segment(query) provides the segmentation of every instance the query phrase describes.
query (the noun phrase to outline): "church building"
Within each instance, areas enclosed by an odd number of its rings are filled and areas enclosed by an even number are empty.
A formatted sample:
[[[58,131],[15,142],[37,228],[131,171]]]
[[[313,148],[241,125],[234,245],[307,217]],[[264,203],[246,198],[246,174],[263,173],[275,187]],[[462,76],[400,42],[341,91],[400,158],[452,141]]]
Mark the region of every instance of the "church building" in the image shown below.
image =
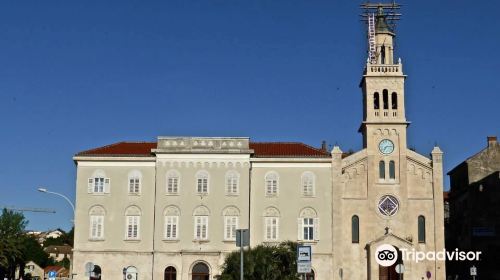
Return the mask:
[[[360,83],[363,96],[363,120],[359,128],[363,141],[363,150],[346,154],[337,145],[330,151],[295,142],[255,142],[247,137],[189,137],[159,136],[155,142],[121,142],[77,153],[73,158],[76,164],[76,201],[73,275],[75,279],[186,280],[216,280],[226,255],[235,250],[236,229],[250,229],[250,245],[273,244],[289,240],[312,246],[312,271],[303,279],[398,279],[395,270],[397,264],[404,264],[403,279],[445,279],[445,265],[443,261],[427,260],[416,262],[399,258],[393,265],[385,267],[377,263],[375,255],[378,245],[389,244],[400,250],[437,251],[444,249],[443,177],[442,152],[437,146],[426,157],[408,148],[407,131],[409,124],[405,114],[405,78],[402,61],[394,56],[395,34],[390,22],[394,15],[389,4],[366,4],[374,13],[367,13],[370,52]]]

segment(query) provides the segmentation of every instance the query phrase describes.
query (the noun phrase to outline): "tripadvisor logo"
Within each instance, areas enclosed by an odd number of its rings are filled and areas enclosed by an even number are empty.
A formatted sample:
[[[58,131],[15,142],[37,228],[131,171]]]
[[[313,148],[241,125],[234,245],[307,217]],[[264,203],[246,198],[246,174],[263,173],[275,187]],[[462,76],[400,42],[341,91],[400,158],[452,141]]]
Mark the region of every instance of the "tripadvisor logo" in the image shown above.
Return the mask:
[[[391,245],[387,244],[383,244],[379,246],[378,246],[375,252],[375,259],[378,264],[384,267],[393,266],[391,265],[395,264],[398,258],[398,252],[396,248]]]
[[[452,261],[479,261],[482,252],[478,251],[475,252],[471,251],[467,252],[456,249],[453,251],[447,251],[444,249],[440,251],[428,251],[428,252],[405,249],[404,248],[399,251],[393,246],[388,244],[383,244],[378,246],[375,252],[375,259],[378,264],[384,267],[391,266],[397,262],[398,258],[398,253],[401,253],[401,259],[404,261],[412,261],[418,263],[424,261],[437,261],[435,260],[443,261],[447,260]]]

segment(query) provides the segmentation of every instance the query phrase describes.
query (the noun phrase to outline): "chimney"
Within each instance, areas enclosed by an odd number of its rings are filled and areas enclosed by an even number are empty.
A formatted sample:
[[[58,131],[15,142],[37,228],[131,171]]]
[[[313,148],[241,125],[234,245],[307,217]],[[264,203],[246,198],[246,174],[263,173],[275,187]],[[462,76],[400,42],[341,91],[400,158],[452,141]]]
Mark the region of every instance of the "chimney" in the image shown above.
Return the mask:
[[[491,147],[498,144],[497,139],[497,137],[495,136],[489,136],[487,137],[488,147]]]
[[[327,152],[327,146],[326,141],[323,140],[321,144],[321,150]]]

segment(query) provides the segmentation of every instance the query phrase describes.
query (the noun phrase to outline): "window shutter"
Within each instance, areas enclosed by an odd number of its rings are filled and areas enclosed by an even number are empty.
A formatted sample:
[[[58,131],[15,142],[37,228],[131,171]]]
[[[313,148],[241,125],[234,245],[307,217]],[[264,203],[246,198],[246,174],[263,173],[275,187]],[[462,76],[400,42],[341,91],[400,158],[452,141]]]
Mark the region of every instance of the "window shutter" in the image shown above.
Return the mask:
[[[110,178],[105,178],[104,181],[104,193],[110,193]]]
[[[177,239],[178,237],[178,218],[177,216],[173,218],[173,227],[172,231],[173,235],[172,237],[173,239]]]
[[[88,193],[93,193],[94,179],[95,178],[89,178],[88,181]]]
[[[196,216],[194,218],[195,222],[194,220],[194,238],[195,240],[198,239],[197,233],[198,229],[198,228],[200,225],[199,220],[200,218]]]
[[[205,230],[204,239],[208,239],[209,238],[208,235],[209,230],[208,225],[209,227],[208,222],[208,216],[206,217],[204,217]]]
[[[298,229],[297,234],[297,240],[302,240],[303,238],[303,220],[302,218],[298,218],[297,225]]]
[[[314,240],[319,240],[320,238],[319,222],[319,218],[314,218]]]
[[[274,218],[276,222],[275,235],[275,240],[278,240],[279,238],[279,227],[280,223],[279,222],[279,218],[277,217],[275,218]]]

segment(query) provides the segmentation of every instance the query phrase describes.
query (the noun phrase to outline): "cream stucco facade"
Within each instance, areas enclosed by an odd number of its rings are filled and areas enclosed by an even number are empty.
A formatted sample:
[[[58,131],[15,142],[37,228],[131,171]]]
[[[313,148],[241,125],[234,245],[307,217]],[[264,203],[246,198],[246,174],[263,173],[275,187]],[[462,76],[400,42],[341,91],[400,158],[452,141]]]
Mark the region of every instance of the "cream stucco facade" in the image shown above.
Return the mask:
[[[234,228],[250,228],[252,245],[290,240],[312,245],[314,279],[388,279],[383,269],[374,260],[374,253],[378,245],[386,243],[401,249],[424,251],[436,251],[444,249],[442,152],[436,147],[428,158],[408,149],[406,132],[409,124],[405,116],[403,64],[393,58],[393,32],[380,27],[376,33],[377,48],[387,47],[386,58],[367,64],[362,79],[364,118],[360,128],[365,148],[348,156],[337,146],[330,152],[297,143],[252,143],[249,138],[187,137],[159,137],[157,143],[120,143],[80,153],[73,157],[77,165],[74,264],[75,279],[89,279],[85,264],[92,263],[100,267],[102,279],[121,279],[124,268],[134,267],[133,277],[137,279],[166,279],[166,269],[175,270],[177,279],[194,279],[193,266],[202,262],[209,270],[209,280],[219,275],[225,254],[237,249],[231,236]],[[444,279],[445,272],[444,261],[407,262],[403,279],[421,279],[431,272],[432,279]],[[236,225],[232,227],[226,222],[235,216]],[[89,273],[97,277],[99,273]]]

